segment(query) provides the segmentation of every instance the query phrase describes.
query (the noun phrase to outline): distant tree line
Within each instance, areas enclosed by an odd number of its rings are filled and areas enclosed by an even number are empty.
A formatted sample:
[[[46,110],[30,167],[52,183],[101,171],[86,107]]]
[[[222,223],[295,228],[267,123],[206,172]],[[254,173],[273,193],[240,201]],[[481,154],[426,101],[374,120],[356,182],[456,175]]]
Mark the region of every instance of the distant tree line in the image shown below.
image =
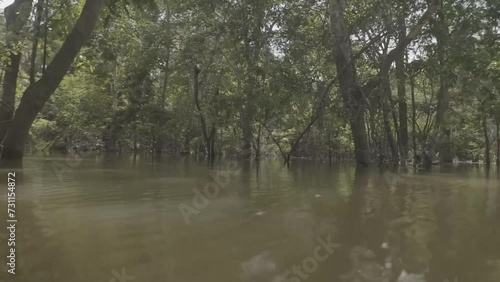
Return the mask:
[[[349,1],[269,0],[206,1],[138,0],[15,0],[2,14],[0,31],[3,37],[0,47],[2,95],[0,106],[0,135],[3,161],[22,161],[26,145],[38,150],[54,150],[149,151],[153,153],[205,154],[210,160],[222,155],[238,155],[245,158],[261,158],[266,155],[280,156],[288,165],[293,157],[315,158],[327,161],[354,158],[357,164],[424,162],[451,162],[456,159],[499,163],[500,94],[498,90],[500,73],[499,32],[500,2],[490,0],[420,0],[411,2],[400,0]]]

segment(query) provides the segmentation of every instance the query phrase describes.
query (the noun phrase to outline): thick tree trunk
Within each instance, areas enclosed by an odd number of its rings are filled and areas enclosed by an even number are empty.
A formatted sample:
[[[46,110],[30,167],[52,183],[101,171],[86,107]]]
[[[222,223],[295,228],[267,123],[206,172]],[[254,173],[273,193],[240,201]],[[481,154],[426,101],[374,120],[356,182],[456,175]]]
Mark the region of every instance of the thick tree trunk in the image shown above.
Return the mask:
[[[440,88],[438,91],[436,117],[436,122],[435,133],[437,145],[440,161],[444,163],[452,163],[453,155],[451,145],[451,131],[450,131],[447,118],[449,109],[449,88],[447,78],[443,75],[441,77]]]
[[[371,164],[371,160],[370,151],[366,129],[365,118],[365,99],[361,88],[357,80],[355,66],[352,60],[352,48],[347,29],[345,24],[344,13],[345,8],[343,0],[330,0],[330,19],[335,40],[336,46],[336,67],[339,78],[340,90],[343,99],[344,105],[348,112],[351,130],[353,136],[355,152],[355,157],[358,165],[367,165]]]
[[[451,144],[451,132],[448,119],[450,98],[449,93],[450,84],[449,80],[446,51],[447,45],[447,39],[449,35],[448,26],[443,12],[441,10],[438,14],[438,20],[434,22],[434,26],[437,45],[437,51],[440,73],[439,80],[440,78],[440,86],[438,91],[436,115],[435,130],[435,134],[440,161],[444,163],[451,163],[453,160],[453,154]]]
[[[369,118],[368,117],[367,131],[368,141],[370,145],[370,148],[372,148],[372,157],[374,153],[376,155],[382,154],[384,150],[381,146],[380,141],[381,143],[379,136],[378,138],[379,133],[376,131],[377,127],[375,122],[377,119],[377,112],[379,107],[378,103],[375,103],[374,100],[368,110],[368,114]]]
[[[22,30],[29,18],[32,4],[32,0],[17,0],[12,4],[5,8],[6,26],[6,45],[11,51],[9,54],[9,60],[5,67],[3,86],[2,100],[0,106],[0,121],[7,121],[13,118],[18,75],[22,52],[17,52],[16,48],[21,39],[21,34]],[[10,126],[0,127],[0,142],[3,140]]]
[[[2,156],[2,160],[22,160],[25,143],[31,126],[36,117],[43,107],[46,102],[56,89],[64,77],[82,47],[90,37],[93,30],[98,20],[103,4],[103,0],[87,0],[83,8],[82,12],[73,29],[52,61],[48,66],[45,73],[39,80],[28,87],[23,94],[20,104],[15,113],[12,125],[5,138]]]
[[[398,84],[398,94],[399,116],[399,145],[401,160],[403,164],[407,162],[408,148],[408,143],[409,139],[408,134],[408,118],[406,96],[406,85],[405,62],[405,52],[400,52],[396,59],[396,72]],[[403,17],[399,19],[399,27],[400,29],[398,37],[400,42],[404,42],[406,39],[406,29],[405,18]]]

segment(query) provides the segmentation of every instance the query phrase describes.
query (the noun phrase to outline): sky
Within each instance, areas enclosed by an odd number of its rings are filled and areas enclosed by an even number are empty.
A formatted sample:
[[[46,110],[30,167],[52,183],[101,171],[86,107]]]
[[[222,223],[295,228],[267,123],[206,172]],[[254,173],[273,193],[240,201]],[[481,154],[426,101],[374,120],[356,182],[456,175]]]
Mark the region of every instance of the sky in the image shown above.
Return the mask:
[[[2,10],[7,6],[11,4],[11,3],[15,1],[13,0],[0,0],[0,9],[2,9]]]

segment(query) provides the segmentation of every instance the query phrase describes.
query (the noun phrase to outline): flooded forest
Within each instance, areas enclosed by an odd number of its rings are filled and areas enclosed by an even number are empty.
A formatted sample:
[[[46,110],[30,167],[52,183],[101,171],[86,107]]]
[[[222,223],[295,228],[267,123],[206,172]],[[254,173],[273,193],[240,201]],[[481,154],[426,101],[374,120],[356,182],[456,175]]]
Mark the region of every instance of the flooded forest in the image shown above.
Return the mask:
[[[4,0],[0,2],[0,245],[0,282],[123,282],[140,281],[195,282],[199,281],[258,282],[499,282],[500,274],[500,2],[492,0],[38,0]]]

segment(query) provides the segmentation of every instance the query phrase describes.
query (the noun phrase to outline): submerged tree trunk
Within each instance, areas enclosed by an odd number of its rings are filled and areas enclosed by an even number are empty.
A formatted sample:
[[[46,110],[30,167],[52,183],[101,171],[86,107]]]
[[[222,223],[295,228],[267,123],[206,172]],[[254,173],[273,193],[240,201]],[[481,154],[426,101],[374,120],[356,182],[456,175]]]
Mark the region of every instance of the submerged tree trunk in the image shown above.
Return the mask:
[[[397,147],[393,134],[389,117],[389,112],[392,110],[388,101],[389,100],[387,96],[391,95],[390,86],[388,80],[384,85],[383,90],[384,92],[382,97],[383,101],[383,120],[386,138],[388,142],[391,152],[392,156],[392,160],[396,162],[399,160],[398,151]]]
[[[207,122],[204,114],[200,104],[199,95],[199,74],[201,71],[197,65],[195,65],[194,70],[194,97],[195,105],[197,109],[200,118],[200,122],[202,133],[205,143],[206,152],[209,160],[214,160],[215,156],[215,144],[216,126],[214,122],[212,122],[211,127],[210,133],[208,133]]]
[[[167,44],[167,51],[163,69],[164,76],[162,84],[161,93],[161,100],[160,104],[161,112],[161,117],[158,122],[159,128],[161,132],[167,123],[166,110],[169,78],[170,74],[170,68],[171,46],[171,12],[168,5],[168,2],[164,2],[166,3],[165,29],[166,29],[169,40]],[[165,137],[163,134],[159,134],[157,145],[155,149],[157,155],[161,155],[165,144]]]
[[[253,126],[251,120],[252,122],[253,117],[249,114],[247,114],[243,119],[241,122],[242,134],[242,144],[241,148],[240,157],[244,159],[248,159],[250,158],[252,154],[253,138]]]
[[[21,57],[21,53],[16,50],[18,44],[21,40],[21,33],[29,18],[32,4],[32,0],[16,0],[12,5],[5,7],[6,29],[6,45],[9,51],[9,60],[6,64],[3,81],[3,87],[2,100],[0,106],[0,122],[8,121],[12,119],[14,114],[16,90]],[[0,142],[4,139],[10,126],[2,126],[0,129]]]
[[[436,136],[437,148],[438,148],[440,161],[446,163],[452,163],[453,155],[451,145],[451,132],[449,128],[448,122],[449,100],[449,88],[447,80],[446,82],[447,77],[441,76],[440,88],[438,91],[438,98],[436,116]]]
[[[340,90],[343,99],[344,105],[348,112],[351,130],[354,142],[355,157],[358,165],[365,166],[371,164],[371,160],[370,151],[366,129],[365,118],[365,99],[361,88],[357,80],[357,76],[355,66],[352,60],[352,48],[344,17],[344,11],[345,9],[343,0],[330,0],[330,19],[336,46],[336,67],[339,78]]]
[[[405,52],[400,52],[396,59],[396,71],[398,90],[399,119],[399,143],[400,155],[402,163],[405,164],[408,158],[408,144],[409,140],[408,133],[408,118],[406,96],[406,84],[405,61]],[[404,42],[406,39],[406,29],[405,18],[401,17],[399,20],[399,41]]]
[[[448,119],[450,96],[449,92],[450,84],[448,72],[449,74],[448,63],[446,51],[449,33],[448,26],[442,9],[438,14],[437,21],[434,22],[434,26],[437,45],[437,53],[440,75],[439,74],[440,86],[438,91],[435,128],[435,132],[434,136],[436,136],[437,148],[439,152],[439,158],[442,163],[451,163],[453,160],[453,154],[451,144],[451,132]]]
[[[44,75],[37,81],[29,86],[24,92],[19,106],[16,111],[12,124],[5,138],[2,156],[2,160],[11,160],[15,161],[22,160],[25,143],[31,126],[36,117],[43,107],[46,102],[56,89],[64,77],[82,47],[90,37],[93,30],[98,20],[103,4],[103,0],[87,0],[84,6],[80,16],[73,29],[52,61],[48,66]]]
[[[209,146],[208,144],[209,152],[209,159],[212,161],[214,161],[216,156],[215,143],[215,139],[217,130],[215,124],[216,123],[212,123],[211,132],[210,131],[209,142]]]
[[[158,124],[160,131],[163,129],[167,121],[167,119],[165,115],[166,113],[166,101],[168,88],[169,68],[169,55],[167,55],[166,65],[164,71],[164,78],[162,84],[161,96],[160,109],[160,119],[158,120]],[[158,140],[155,147],[155,152],[157,155],[161,155],[163,150],[164,145],[164,138],[165,137],[160,134],[158,138]]]
[[[388,77],[387,76],[384,80],[383,85],[385,85],[386,91],[386,97],[389,103],[389,110],[391,113],[393,123],[395,130],[397,143],[396,144],[396,156],[396,162],[399,162],[401,156],[399,154],[400,150],[397,150],[401,148],[400,128],[398,120],[398,114],[396,110],[396,105],[393,99],[392,98],[392,92],[390,82]]]
[[[260,160],[261,156],[261,147],[262,129],[262,124],[259,124],[256,141],[255,143],[256,143],[254,147],[255,151],[255,158],[256,160]]]
[[[496,137],[497,141],[496,158],[496,162],[497,166],[500,166],[500,120],[496,120]]]
[[[484,112],[484,108],[483,106],[482,120],[482,124],[485,141],[485,162],[488,166],[489,165],[491,164],[490,151],[490,142],[488,130],[487,123],[486,113]]]
[[[411,84],[411,89],[412,109],[412,135],[413,155],[413,167],[416,167],[417,163],[417,152],[416,123],[416,115],[415,94],[415,83],[414,78],[412,75],[410,80]]]

